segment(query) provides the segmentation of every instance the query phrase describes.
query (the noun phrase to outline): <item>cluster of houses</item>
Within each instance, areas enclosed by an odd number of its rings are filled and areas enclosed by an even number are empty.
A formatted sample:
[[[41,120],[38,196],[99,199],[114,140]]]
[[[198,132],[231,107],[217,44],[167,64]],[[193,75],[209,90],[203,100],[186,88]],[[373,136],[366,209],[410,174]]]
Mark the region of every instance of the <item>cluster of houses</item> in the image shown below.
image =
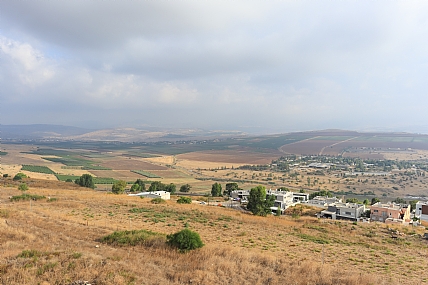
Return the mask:
[[[318,217],[347,220],[358,221],[368,220],[377,221],[389,224],[409,224],[411,221],[411,210],[410,205],[405,204],[387,203],[383,203],[379,202],[371,205],[369,209],[363,204],[341,202],[343,201],[339,198],[318,196],[309,201],[309,194],[305,193],[298,193],[272,190],[268,190],[267,195],[275,195],[275,202],[273,207],[271,207],[272,213],[276,213],[279,207],[282,213],[289,207],[294,206],[299,203],[302,203],[323,209],[318,215]],[[428,202],[417,202],[415,216],[423,221],[428,222]],[[231,196],[236,199],[246,202],[250,194],[249,190],[232,191]],[[370,210],[369,216],[366,210]]]
[[[341,199],[334,197],[317,196],[309,201],[309,194],[305,193],[297,193],[285,191],[268,190],[266,194],[275,196],[275,201],[271,209],[273,214],[280,210],[282,214],[287,208],[300,203],[324,209],[317,215],[320,217],[335,219],[342,219],[356,221],[361,221],[369,218],[372,221],[376,221],[391,224],[409,224],[411,221],[411,210],[410,205],[405,204],[387,203],[378,202],[370,206],[370,214],[368,218],[367,211],[368,209],[364,204],[350,203],[344,203]],[[428,223],[428,202],[424,201],[416,203],[415,216],[423,223]],[[165,191],[156,191],[152,192],[143,192],[135,194],[129,194],[129,196],[140,196],[150,198],[161,198],[165,200],[170,200],[170,193]],[[231,192],[231,198],[244,202],[248,201],[250,194],[250,190],[237,190]]]

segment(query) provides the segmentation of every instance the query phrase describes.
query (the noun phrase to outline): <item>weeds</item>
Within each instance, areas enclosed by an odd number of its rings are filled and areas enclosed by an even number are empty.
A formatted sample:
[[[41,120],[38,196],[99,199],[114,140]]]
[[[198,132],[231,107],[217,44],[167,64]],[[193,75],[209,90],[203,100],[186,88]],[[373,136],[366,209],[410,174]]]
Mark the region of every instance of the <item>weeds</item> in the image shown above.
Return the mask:
[[[26,201],[30,200],[30,199],[35,201],[47,198],[44,196],[35,195],[27,194],[21,194],[23,195],[16,196],[12,196],[10,200],[16,202],[14,201],[18,201],[22,200]]]
[[[157,245],[166,241],[166,238],[164,234],[154,232],[146,230],[133,230],[131,231],[117,231],[107,236],[103,237],[100,241],[107,244],[111,245],[126,246],[135,246],[139,245],[152,246]]]

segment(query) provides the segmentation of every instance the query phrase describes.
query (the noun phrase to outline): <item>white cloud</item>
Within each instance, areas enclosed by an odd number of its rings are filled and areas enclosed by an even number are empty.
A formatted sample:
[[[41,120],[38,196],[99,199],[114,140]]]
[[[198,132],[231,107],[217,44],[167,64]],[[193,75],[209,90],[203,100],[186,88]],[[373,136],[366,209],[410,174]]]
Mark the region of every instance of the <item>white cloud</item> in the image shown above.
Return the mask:
[[[382,126],[396,124],[399,111],[418,110],[427,103],[426,89],[428,30],[427,3],[423,1],[271,1],[83,1],[22,1],[0,0],[0,78],[2,106],[2,123],[48,122],[51,114],[59,114],[56,119],[69,123],[87,121],[114,124],[131,122],[170,125],[214,126],[267,125],[279,130],[319,127],[352,127],[371,124]],[[425,111],[417,114],[418,120],[426,120]]]

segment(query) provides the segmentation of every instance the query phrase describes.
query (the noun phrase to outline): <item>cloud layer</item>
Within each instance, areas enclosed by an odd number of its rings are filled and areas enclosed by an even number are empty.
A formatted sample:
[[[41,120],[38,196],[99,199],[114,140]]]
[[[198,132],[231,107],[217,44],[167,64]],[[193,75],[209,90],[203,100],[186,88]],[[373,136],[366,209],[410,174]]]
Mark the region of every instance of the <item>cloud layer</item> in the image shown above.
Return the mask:
[[[424,107],[428,102],[426,76],[428,69],[428,4],[424,1],[138,1],[15,1],[5,0],[0,2],[0,124],[53,123],[93,127],[137,126],[146,124],[158,126],[239,129],[263,132],[280,132],[324,128],[376,129],[426,132],[427,116]]]

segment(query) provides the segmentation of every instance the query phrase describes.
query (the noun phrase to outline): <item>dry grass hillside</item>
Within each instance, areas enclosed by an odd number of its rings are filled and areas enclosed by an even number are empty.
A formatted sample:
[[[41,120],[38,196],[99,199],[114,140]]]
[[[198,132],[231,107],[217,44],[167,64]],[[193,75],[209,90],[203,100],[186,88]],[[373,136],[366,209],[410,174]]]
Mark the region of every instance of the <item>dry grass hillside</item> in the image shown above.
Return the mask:
[[[419,238],[425,228],[397,227],[389,230],[383,223],[357,224],[342,221],[320,220],[310,217],[257,217],[232,209],[196,204],[185,205],[177,204],[173,199],[164,204],[152,204],[151,200],[103,193],[76,187],[69,183],[27,180],[30,187],[28,194],[46,196],[41,200],[12,202],[9,197],[23,194],[17,189],[17,184],[9,179],[3,179],[0,184],[0,284],[75,284],[79,280],[85,280],[93,284],[302,284],[423,284],[428,281],[428,249],[426,241]],[[118,247],[100,243],[100,238],[115,231],[144,229],[166,234],[177,232],[186,227],[198,232],[205,244],[204,248],[188,253],[180,253],[162,243],[131,247]],[[391,236],[398,230],[398,239]]]

